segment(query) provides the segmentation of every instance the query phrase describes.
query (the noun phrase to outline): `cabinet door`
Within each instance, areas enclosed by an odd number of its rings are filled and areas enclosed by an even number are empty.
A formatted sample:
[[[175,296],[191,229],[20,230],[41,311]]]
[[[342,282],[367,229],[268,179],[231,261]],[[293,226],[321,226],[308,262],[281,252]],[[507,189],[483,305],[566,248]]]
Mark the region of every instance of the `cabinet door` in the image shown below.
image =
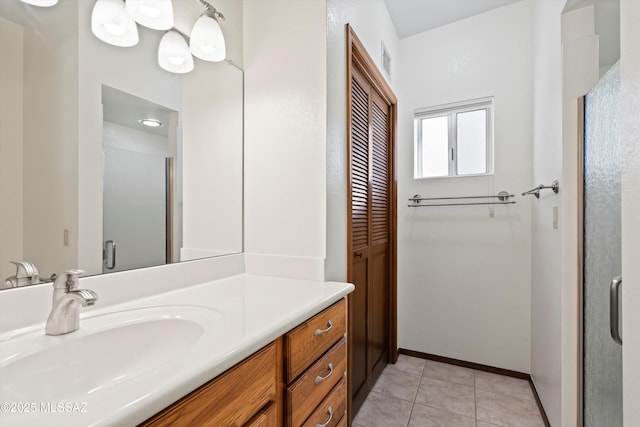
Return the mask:
[[[276,400],[276,375],[277,363],[276,346],[272,343],[235,367],[191,393],[173,405],[141,424],[144,427],[158,426],[185,427],[197,426],[202,427],[241,426],[248,422],[263,408],[269,403]]]
[[[351,252],[350,279],[356,288],[350,299],[352,358],[351,372],[352,378],[353,414],[357,411],[375,381],[388,361],[388,348],[389,326],[388,290],[390,286],[390,205],[391,167],[389,106],[359,70],[355,66],[352,70],[350,122],[351,138],[350,150]]]
[[[276,403],[272,402],[243,427],[277,427],[277,418]]]

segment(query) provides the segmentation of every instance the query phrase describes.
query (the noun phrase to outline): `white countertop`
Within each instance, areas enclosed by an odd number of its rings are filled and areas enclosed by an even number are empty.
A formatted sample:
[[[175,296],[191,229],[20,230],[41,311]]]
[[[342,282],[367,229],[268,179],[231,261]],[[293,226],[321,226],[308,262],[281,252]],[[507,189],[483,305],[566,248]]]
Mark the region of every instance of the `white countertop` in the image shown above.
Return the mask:
[[[79,333],[82,329],[83,318],[99,316],[107,313],[146,307],[179,306],[199,306],[216,311],[221,319],[216,347],[197,354],[185,354],[184,359],[158,374],[151,369],[148,374],[90,391],[80,402],[70,400],[64,389],[64,384],[60,384],[59,398],[42,402],[38,398],[31,402],[7,402],[11,404],[35,404],[36,411],[28,413],[7,413],[7,404],[1,401],[0,423],[3,427],[16,426],[135,426],[241,361],[283,334],[353,291],[353,285],[345,283],[311,281],[242,274],[95,310],[81,316]],[[0,344],[38,329],[44,330],[44,324],[0,335]],[[60,402],[66,402],[67,406],[59,406],[62,410],[41,411],[42,403],[56,406]],[[46,337],[50,342],[58,337]],[[0,365],[12,362],[0,360]]]

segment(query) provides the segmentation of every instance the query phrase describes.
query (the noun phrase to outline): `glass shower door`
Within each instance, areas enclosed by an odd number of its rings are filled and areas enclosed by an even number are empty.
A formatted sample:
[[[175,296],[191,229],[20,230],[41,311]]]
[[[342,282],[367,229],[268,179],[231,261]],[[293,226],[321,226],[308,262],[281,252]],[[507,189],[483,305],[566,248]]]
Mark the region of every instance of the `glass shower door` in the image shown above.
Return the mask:
[[[619,63],[606,73],[585,98],[584,135],[584,233],[583,284],[583,418],[585,427],[622,427],[622,346],[612,338],[610,316],[610,290],[613,279],[621,274],[621,211],[620,124],[618,104],[620,97]]]
[[[166,158],[158,155],[137,152],[105,145],[103,149],[104,160],[103,205],[103,236],[104,240],[103,273],[107,273],[167,264],[167,173]]]

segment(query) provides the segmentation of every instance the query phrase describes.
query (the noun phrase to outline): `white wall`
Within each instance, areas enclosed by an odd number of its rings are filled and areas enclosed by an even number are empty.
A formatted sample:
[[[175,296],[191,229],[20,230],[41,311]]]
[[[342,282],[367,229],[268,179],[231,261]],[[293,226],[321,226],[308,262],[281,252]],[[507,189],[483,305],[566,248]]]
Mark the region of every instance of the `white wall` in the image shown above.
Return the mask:
[[[60,2],[55,8],[30,8],[36,27],[25,27],[24,38],[24,158],[28,165],[24,169],[24,251],[23,258],[36,264],[42,277],[47,277],[54,273],[59,273],[60,266],[77,267],[78,250],[76,233],[78,220],[77,206],[78,196],[78,183],[77,169],[78,153],[77,116],[78,109],[77,82],[78,77],[77,40],[78,18],[74,2]],[[69,246],[64,245],[64,230],[69,230]]]
[[[531,327],[531,375],[552,426],[561,426],[561,275],[560,230],[553,227],[553,210],[559,208],[560,196],[545,190],[539,200],[532,199],[532,208]],[[543,183],[547,185],[556,179],[560,180],[562,176],[562,114],[561,25],[562,1],[533,1],[533,29],[534,33],[533,70],[533,174],[532,185]]]
[[[270,1],[244,0],[245,136],[244,140],[245,184],[245,252],[260,255],[271,255],[308,258],[316,265],[324,265],[326,233],[326,116],[327,112],[326,77],[326,0],[276,0]]]
[[[521,2],[401,40],[399,75],[401,96],[398,111],[398,228],[399,238],[398,261],[398,325],[399,347],[524,372],[530,372],[531,197],[518,197],[515,205],[495,206],[495,218],[490,217],[488,206],[423,208],[406,208],[407,199],[417,193],[425,196],[445,196],[495,194],[503,190],[518,194],[531,188],[532,116],[532,5],[528,2]],[[485,96],[495,96],[495,172],[494,176],[413,180],[413,109]]]
[[[348,170],[347,159],[346,86],[346,34],[345,24],[349,23],[378,68],[381,69],[381,42],[385,45],[392,58],[392,76],[389,82],[394,92],[398,95],[398,86],[399,40],[383,0],[327,0],[327,179],[327,255],[325,265],[326,280],[347,280],[347,274],[347,190],[347,176]]]
[[[208,63],[200,62],[194,70],[183,78],[182,90],[183,138],[182,150],[183,156],[183,246],[180,260],[186,260],[242,251],[242,222],[243,140],[243,90],[243,72],[226,63]]]
[[[22,26],[0,17],[0,50],[4,59],[0,62],[0,196],[0,204],[3,208],[0,217],[0,261],[19,261],[23,259],[23,137],[23,33]],[[0,276],[1,280],[16,273],[16,266],[7,262],[0,265]]]
[[[640,2],[628,0],[621,0],[621,58],[622,98],[621,102],[623,158],[622,167],[622,249],[623,293],[622,313],[623,349],[623,389],[624,427],[640,426],[640,363],[640,309],[640,265],[638,261],[640,257],[640,225],[638,220],[640,209],[640,29]]]

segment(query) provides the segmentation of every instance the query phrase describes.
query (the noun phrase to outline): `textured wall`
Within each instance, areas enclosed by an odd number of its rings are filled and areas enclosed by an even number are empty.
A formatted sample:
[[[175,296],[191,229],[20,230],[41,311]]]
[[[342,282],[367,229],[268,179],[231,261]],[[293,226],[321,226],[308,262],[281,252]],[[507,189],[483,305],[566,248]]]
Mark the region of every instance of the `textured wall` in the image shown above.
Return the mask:
[[[517,194],[531,188],[532,116],[532,11],[530,2],[520,2],[401,40],[400,89],[398,128],[399,209],[398,214],[399,249],[398,280],[399,345],[404,348],[525,372],[530,372],[531,197],[518,197],[516,205],[496,206],[493,218],[487,206],[423,208],[407,208],[407,199],[418,192],[425,197],[494,194],[504,190]],[[495,174],[491,176],[413,180],[413,110],[419,108],[476,98],[495,96]]]

